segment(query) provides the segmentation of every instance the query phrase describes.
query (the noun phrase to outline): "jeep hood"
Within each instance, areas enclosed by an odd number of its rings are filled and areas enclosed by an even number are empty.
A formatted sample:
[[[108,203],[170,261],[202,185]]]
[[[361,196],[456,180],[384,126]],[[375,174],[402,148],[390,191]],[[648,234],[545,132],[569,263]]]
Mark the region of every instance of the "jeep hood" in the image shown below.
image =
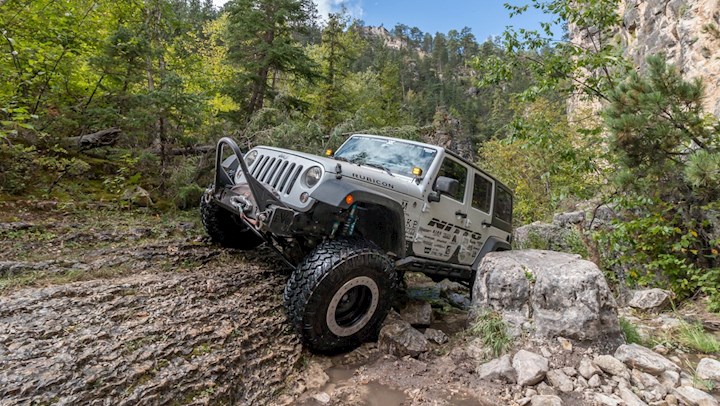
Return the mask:
[[[330,173],[337,176],[339,168],[342,179],[351,182],[359,182],[383,189],[414,196],[418,196],[421,192],[421,187],[412,180],[414,179],[401,175],[389,175],[386,171],[368,166],[364,166],[349,162],[339,161],[331,158],[280,148],[261,146],[252,148],[260,153],[263,151],[271,151],[288,155],[292,155],[316,162],[324,169],[325,173]]]

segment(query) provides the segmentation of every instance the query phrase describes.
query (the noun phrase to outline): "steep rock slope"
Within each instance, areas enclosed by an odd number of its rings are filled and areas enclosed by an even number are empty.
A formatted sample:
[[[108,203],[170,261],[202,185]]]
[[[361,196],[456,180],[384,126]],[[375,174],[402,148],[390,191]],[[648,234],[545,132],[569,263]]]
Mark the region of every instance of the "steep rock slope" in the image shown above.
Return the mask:
[[[706,111],[720,116],[720,0],[624,0],[619,8],[623,23],[621,34],[626,47],[625,54],[634,61],[635,66],[644,67],[646,56],[662,53],[666,55],[668,61],[678,67],[686,78],[702,78],[706,87],[706,95],[704,103]]]

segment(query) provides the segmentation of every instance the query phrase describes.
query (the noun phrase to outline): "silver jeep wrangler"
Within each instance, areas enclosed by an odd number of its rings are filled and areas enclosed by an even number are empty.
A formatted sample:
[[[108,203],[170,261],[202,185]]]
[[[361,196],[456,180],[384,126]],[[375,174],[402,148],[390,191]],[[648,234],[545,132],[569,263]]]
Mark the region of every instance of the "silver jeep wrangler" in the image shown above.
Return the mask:
[[[200,206],[203,223],[212,240],[230,248],[251,249],[264,242],[274,249],[293,270],[283,293],[289,319],[306,345],[313,351],[331,353],[351,349],[363,342],[375,338],[392,302],[392,297],[405,271],[421,272],[436,280],[448,278],[471,286],[480,261],[488,252],[511,249],[512,193],[507,187],[477,167],[444,148],[422,143],[372,135],[352,135],[335,153],[329,150],[324,157],[283,149],[259,146],[244,154],[230,138],[222,138],[217,145],[215,181],[202,197]]]

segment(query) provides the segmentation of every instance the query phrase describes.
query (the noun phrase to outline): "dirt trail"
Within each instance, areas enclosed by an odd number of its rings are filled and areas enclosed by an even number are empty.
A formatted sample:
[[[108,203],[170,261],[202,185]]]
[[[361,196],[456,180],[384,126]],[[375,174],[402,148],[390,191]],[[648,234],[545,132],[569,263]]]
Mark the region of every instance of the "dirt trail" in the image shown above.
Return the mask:
[[[125,238],[135,233],[119,233],[112,246],[99,246],[103,231],[76,231],[82,226],[66,219],[64,227],[46,218],[36,222],[35,229],[53,230],[49,237],[25,236],[17,233],[0,235],[1,260],[20,279],[32,273],[35,285],[43,285],[43,274],[72,276],[81,279],[107,275],[112,268],[124,269],[121,274],[140,272],[136,275],[47,286],[24,288],[10,284],[12,292],[0,295],[0,405],[29,404],[267,404],[277,398],[294,380],[302,349],[286,322],[281,297],[285,278],[268,252],[248,254],[223,250],[176,233],[171,223],[161,233],[163,241]],[[87,235],[86,244],[69,249],[63,248],[53,257],[46,254],[78,234]],[[4,275],[4,282],[13,281],[13,276]],[[12,261],[22,253],[23,262]]]

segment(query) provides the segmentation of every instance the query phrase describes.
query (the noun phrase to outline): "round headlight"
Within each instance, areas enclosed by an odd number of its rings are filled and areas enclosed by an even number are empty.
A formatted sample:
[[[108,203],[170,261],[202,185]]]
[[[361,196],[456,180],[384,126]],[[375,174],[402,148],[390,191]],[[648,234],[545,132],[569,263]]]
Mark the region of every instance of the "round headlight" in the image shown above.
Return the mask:
[[[319,181],[322,175],[322,171],[320,167],[314,166],[305,171],[304,181],[307,186],[311,188],[315,186]]]
[[[247,153],[244,158],[247,166],[248,168],[252,166],[252,165],[255,161],[257,159],[258,153],[258,152],[254,150]]]

